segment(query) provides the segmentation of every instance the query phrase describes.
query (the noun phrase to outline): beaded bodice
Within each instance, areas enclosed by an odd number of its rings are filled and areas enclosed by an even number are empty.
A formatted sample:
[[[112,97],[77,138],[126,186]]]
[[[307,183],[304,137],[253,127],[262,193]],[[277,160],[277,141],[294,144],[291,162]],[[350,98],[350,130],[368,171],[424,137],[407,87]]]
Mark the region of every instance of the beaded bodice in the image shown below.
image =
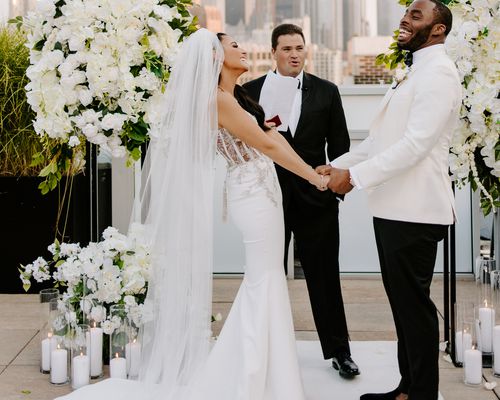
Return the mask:
[[[219,128],[217,135],[217,152],[224,157],[228,164],[229,168],[234,167],[253,160],[263,157],[263,155],[259,152],[231,134],[226,128]]]
[[[234,136],[226,128],[219,128],[217,134],[217,151],[228,163],[227,176],[224,187],[223,218],[226,219],[227,207],[227,198],[228,186],[235,184],[241,185],[242,184],[249,186],[243,193],[248,196],[263,190],[266,195],[277,208],[281,202],[281,194],[273,162],[270,158],[265,155]]]

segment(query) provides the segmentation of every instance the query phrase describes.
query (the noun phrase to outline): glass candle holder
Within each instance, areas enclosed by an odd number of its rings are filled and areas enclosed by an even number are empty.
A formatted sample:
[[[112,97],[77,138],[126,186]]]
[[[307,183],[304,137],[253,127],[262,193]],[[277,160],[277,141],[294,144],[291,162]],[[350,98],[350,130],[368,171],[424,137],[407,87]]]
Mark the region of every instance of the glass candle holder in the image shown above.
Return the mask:
[[[67,341],[65,336],[54,336],[55,340],[55,348],[51,351],[50,362],[50,383],[57,385],[63,385],[68,383],[69,379],[68,373],[69,357],[69,353],[67,345]]]
[[[494,321],[492,333],[492,337],[493,361],[492,365],[493,371],[493,375],[496,377],[500,377],[500,313],[496,312],[494,316]],[[491,273],[491,285],[492,289],[493,303],[498,311],[500,304],[500,271],[494,269]]]
[[[90,356],[90,375],[92,379],[96,379],[103,376],[103,330],[99,321],[91,320],[89,322],[89,330],[87,336],[87,345],[90,350],[89,352]]]
[[[129,329],[128,342],[125,348],[125,357],[127,360],[127,374],[130,379],[137,379],[139,376],[139,370],[141,363],[141,344],[139,340],[139,330],[135,327],[133,323],[129,323]]]
[[[455,334],[455,361],[457,365],[462,366],[463,364],[463,353],[464,347],[470,350],[470,332],[467,330],[470,329],[470,325],[474,319],[474,303],[469,301],[458,301],[455,306],[456,320],[455,318],[457,328]],[[467,321],[469,326],[463,326]]]
[[[83,324],[79,324],[72,330],[71,349],[71,385],[74,390],[87,385],[90,383],[90,369],[89,340],[88,340],[90,329],[89,325]]]
[[[495,323],[495,310],[491,301],[484,300],[477,308],[476,313],[476,331],[478,348],[483,354],[487,355],[491,355],[493,351],[493,330]]]
[[[476,332],[478,349],[491,360],[491,356],[493,349],[493,343],[492,339],[495,316],[495,310],[493,300],[493,294],[492,273],[492,264],[489,259],[479,258],[476,264],[476,302],[477,306],[475,315],[476,321]]]
[[[125,308],[123,305],[113,305],[110,309],[110,314],[111,320],[114,326],[114,329],[110,336],[110,377],[112,378],[127,379],[127,346],[129,343],[129,334],[130,330]],[[132,349],[129,346],[129,356]]]
[[[464,383],[469,386],[480,386],[482,382],[482,353],[477,347],[477,338],[474,327],[474,322],[464,322],[463,327],[463,336],[462,340],[464,373]]]

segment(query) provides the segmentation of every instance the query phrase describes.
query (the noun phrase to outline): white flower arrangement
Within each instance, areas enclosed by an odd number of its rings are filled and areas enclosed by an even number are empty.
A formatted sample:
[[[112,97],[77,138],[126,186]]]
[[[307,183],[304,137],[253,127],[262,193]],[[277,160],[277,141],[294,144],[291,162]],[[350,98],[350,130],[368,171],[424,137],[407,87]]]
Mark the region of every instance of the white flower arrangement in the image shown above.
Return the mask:
[[[168,79],[170,66],[175,58],[182,39],[196,30],[195,21],[187,9],[192,0],[122,0],[118,1],[100,0],[38,0],[36,9],[25,18],[22,24],[30,51],[30,65],[26,72],[30,82],[26,87],[28,102],[36,113],[34,127],[44,143],[52,149],[58,146],[52,153],[56,155],[54,160],[38,160],[54,166],[43,171],[48,187],[41,187],[43,193],[53,189],[62,174],[68,173],[66,160],[82,163],[85,141],[96,144],[116,157],[128,155],[134,160],[139,160],[141,153],[141,145],[147,142],[149,125],[156,122],[161,114],[156,108],[159,103],[158,98],[164,89]]]
[[[38,282],[53,279],[57,286],[63,286],[67,289],[58,305],[66,316],[66,322],[73,326],[85,320],[91,320],[102,323],[105,333],[110,334],[116,324],[108,314],[109,306],[116,304],[124,304],[129,319],[136,327],[141,324],[143,316],[143,306],[150,276],[150,267],[151,263],[149,249],[145,242],[144,226],[134,223],[128,236],[120,234],[114,227],[108,227],[103,234],[103,240],[98,243],[91,243],[82,249],[78,244],[54,243],[48,247],[54,258],[50,263],[40,257],[32,263],[20,268],[20,277],[23,282],[25,290],[28,290],[32,279]]]
[[[454,19],[454,28],[448,37],[446,43],[447,53],[456,63],[463,86],[463,99],[459,126],[454,135],[450,156],[450,169],[459,182],[470,181],[473,188],[480,190],[481,207],[486,215],[500,205],[500,139],[499,135],[500,113],[500,103],[498,79],[500,75],[500,46],[500,35],[499,0],[455,0],[450,6]]]

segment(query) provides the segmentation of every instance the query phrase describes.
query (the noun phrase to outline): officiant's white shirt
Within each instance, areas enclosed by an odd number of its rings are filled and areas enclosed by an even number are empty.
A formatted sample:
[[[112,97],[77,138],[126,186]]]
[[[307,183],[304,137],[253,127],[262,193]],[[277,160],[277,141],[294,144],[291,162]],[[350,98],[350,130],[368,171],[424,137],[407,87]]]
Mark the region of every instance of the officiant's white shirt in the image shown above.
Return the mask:
[[[303,70],[294,78],[298,80],[297,88],[289,120],[289,127],[292,137],[294,136],[297,127],[301,112],[302,97],[303,75],[304,73]],[[277,68],[276,71],[277,75],[282,76],[279,72]]]

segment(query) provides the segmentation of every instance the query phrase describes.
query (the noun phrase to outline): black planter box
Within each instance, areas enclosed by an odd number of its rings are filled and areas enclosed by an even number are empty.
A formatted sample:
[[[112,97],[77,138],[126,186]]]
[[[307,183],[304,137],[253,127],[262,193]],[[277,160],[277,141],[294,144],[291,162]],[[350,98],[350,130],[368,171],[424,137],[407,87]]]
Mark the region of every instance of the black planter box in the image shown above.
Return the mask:
[[[48,262],[52,257],[47,248],[54,240],[56,233],[56,222],[59,199],[59,194],[57,189],[45,195],[41,194],[38,188],[41,179],[37,177],[0,177],[0,223],[1,229],[0,252],[2,259],[0,266],[0,293],[24,293],[18,270],[20,264],[26,265],[42,255]],[[87,179],[81,175],[74,177],[65,236],[65,242],[79,242],[83,245],[88,243],[90,231],[89,202],[89,190]],[[28,293],[36,293],[43,288],[52,287],[51,281],[40,284],[34,282]],[[59,228],[62,233],[64,221],[62,217]],[[61,181],[61,194],[64,188],[65,181]]]

